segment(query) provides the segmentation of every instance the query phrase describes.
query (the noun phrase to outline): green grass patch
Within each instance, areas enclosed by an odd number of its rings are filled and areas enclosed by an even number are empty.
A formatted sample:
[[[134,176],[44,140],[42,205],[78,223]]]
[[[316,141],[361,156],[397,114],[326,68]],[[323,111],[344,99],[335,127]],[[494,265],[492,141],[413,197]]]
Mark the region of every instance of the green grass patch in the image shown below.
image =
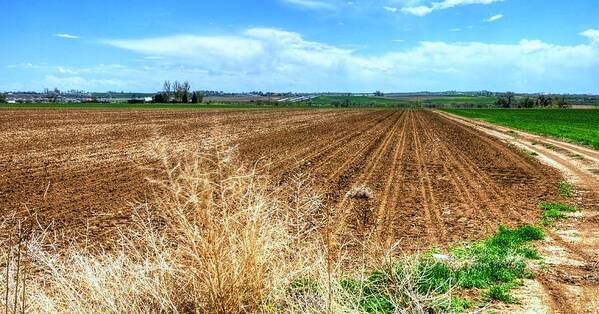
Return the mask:
[[[510,229],[502,226],[494,236],[486,240],[455,248],[451,251],[453,258],[450,262],[446,262],[428,258],[428,264],[422,268],[427,270],[420,274],[419,278],[426,278],[426,280],[420,283],[420,289],[430,291],[434,289],[439,292],[447,291],[451,287],[459,289],[480,289],[484,291],[484,295],[492,299],[504,302],[512,302],[513,300],[509,295],[509,290],[516,286],[520,279],[532,277],[532,273],[528,270],[526,262],[532,259],[540,259],[539,255],[530,242],[543,239],[544,235],[543,231],[538,227],[526,226],[514,229]]]
[[[538,205],[539,208],[543,210],[541,218],[541,223],[546,226],[551,225],[552,222],[556,220],[562,219],[565,217],[565,213],[569,213],[579,211],[576,207],[570,205],[559,203],[547,203],[543,202]]]
[[[537,134],[547,135],[590,146],[599,150],[599,110],[593,109],[446,109],[447,112],[470,118],[479,119],[489,122],[514,128]]]
[[[513,297],[509,294],[510,289],[512,289],[514,285],[507,283],[508,284],[504,283],[505,284],[501,284],[495,285],[490,288],[489,289],[487,293],[487,297],[492,300],[495,300],[506,303],[513,303],[514,301]]]
[[[563,181],[559,183],[558,187],[560,195],[564,197],[571,197],[572,195],[572,186],[569,182]]]
[[[483,300],[496,300],[502,302],[511,303],[515,301],[510,294],[511,289],[521,284],[523,278],[529,278],[533,275],[527,267],[527,261],[541,258],[531,242],[543,239],[544,233],[539,227],[525,226],[512,229],[502,226],[495,235],[485,240],[453,248],[446,259],[434,255],[435,251],[424,254],[418,258],[415,265],[397,261],[379,269],[375,269],[362,276],[358,274],[343,278],[338,283],[342,293],[346,295],[355,311],[365,313],[394,313],[409,306],[414,298],[428,300],[424,310],[433,313],[460,313],[476,306]],[[316,291],[326,291],[326,288],[317,289],[316,282],[304,278],[292,283],[290,290],[295,294],[305,294],[309,296]],[[454,292],[461,290],[478,296],[473,300],[454,297]]]

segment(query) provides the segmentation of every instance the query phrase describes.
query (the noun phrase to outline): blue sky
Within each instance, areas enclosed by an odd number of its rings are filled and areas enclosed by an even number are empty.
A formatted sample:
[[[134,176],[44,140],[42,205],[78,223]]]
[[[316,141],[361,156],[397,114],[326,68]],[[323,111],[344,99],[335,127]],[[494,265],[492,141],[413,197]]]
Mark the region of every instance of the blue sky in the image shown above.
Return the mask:
[[[599,93],[599,1],[497,0],[293,0],[207,1],[197,0],[163,1],[64,0],[58,1],[2,0],[3,17],[0,21],[0,35],[4,48],[0,50],[0,90],[40,90],[47,88],[95,90],[157,91],[165,80],[189,80],[194,89],[237,91],[261,90],[310,92],[327,91],[371,92],[375,90],[394,91],[493,90],[497,91],[540,92]]]

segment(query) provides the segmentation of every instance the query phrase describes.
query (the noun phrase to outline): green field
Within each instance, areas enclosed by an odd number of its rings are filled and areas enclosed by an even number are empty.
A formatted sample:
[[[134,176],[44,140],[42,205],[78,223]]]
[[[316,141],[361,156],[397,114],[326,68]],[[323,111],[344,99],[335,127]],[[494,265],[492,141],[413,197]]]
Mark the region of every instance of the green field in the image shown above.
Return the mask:
[[[467,105],[479,106],[482,107],[494,106],[497,99],[496,97],[488,96],[440,96],[438,97],[425,97],[418,99],[412,98],[413,102],[415,99],[424,105],[446,106]]]
[[[547,135],[590,146],[599,150],[599,110],[591,109],[582,109],[578,110],[574,109],[446,109],[447,112],[470,118],[477,119],[538,134]]]
[[[342,106],[346,101],[349,102],[348,107],[383,107],[406,106],[410,106],[410,101],[406,100],[392,98],[382,97],[354,96],[320,96],[310,100],[302,102],[302,104],[321,107],[326,106],[333,106],[336,102]]]

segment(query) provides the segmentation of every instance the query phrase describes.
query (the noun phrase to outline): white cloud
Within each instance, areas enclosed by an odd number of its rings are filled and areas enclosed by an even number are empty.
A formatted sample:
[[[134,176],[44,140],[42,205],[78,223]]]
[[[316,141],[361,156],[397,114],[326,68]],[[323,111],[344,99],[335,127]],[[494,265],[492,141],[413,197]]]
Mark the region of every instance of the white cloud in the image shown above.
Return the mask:
[[[477,4],[487,5],[495,2],[499,2],[504,0],[445,0],[440,2],[433,2],[428,6],[420,5],[422,6],[406,6],[401,9],[402,12],[418,16],[424,16],[436,10],[442,10],[452,8],[458,6]]]
[[[451,32],[460,32],[461,30],[461,28],[452,28],[448,30]]]
[[[65,33],[56,33],[51,36],[65,39],[79,39],[79,37],[71,34]]]
[[[399,9],[395,7],[385,6],[384,5],[383,9],[388,12],[397,12],[398,10]]]
[[[266,89],[288,91],[372,90],[377,89],[404,91],[408,90],[483,89],[527,91],[580,88],[585,86],[598,92],[599,83],[589,79],[599,68],[599,49],[598,45],[584,44],[565,46],[552,44],[537,40],[523,40],[510,44],[498,44],[474,42],[459,43],[423,41],[411,48],[377,55],[361,55],[358,50],[345,49],[323,43],[305,40],[300,34],[271,28],[250,28],[236,35],[224,36],[205,36],[183,35],[143,39],[121,40],[109,40],[106,44],[149,56],[159,56],[165,60],[146,60],[152,63],[148,68],[124,75],[132,79],[142,77],[156,81],[156,87],[164,79],[188,79],[203,88],[233,90]],[[589,30],[580,34],[593,40],[597,39],[597,32]],[[122,73],[125,69],[110,69],[115,73]]]
[[[492,16],[486,19],[485,18],[485,22],[492,22],[502,19],[504,17],[503,14],[498,14],[493,16]]]
[[[281,0],[282,2],[297,6],[308,9],[316,10],[325,9],[333,9],[336,7],[332,4],[327,2],[314,0]]]
[[[589,38],[592,42],[596,43],[599,43],[599,30],[595,29],[589,29],[585,31],[580,33],[580,35]]]
[[[418,16],[424,16],[432,12],[433,10],[434,9],[424,6],[417,6],[413,7],[403,7],[401,10],[402,12]]]

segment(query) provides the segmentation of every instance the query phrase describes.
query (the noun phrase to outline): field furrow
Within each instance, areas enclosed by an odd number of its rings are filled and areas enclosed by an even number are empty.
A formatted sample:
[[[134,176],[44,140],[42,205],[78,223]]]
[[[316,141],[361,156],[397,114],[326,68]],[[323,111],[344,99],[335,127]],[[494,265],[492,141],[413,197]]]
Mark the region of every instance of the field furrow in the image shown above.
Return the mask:
[[[337,232],[348,243],[358,243],[367,237],[375,238],[386,248],[398,243],[403,250],[419,250],[433,245],[444,246],[469,238],[481,238],[493,232],[499,224],[512,225],[534,221],[538,215],[536,203],[556,195],[555,185],[560,179],[558,174],[518,151],[486,135],[429,111],[405,110],[305,110],[153,111],[16,110],[4,111],[0,121],[5,134],[0,140],[3,150],[0,154],[0,204],[3,215],[36,216],[39,222],[50,226],[60,235],[75,241],[86,239],[97,244],[110,243],[115,230],[131,222],[132,205],[153,195],[145,178],[160,176],[159,161],[148,156],[148,149],[157,138],[179,147],[195,147],[205,140],[215,136],[236,147],[242,159],[250,163],[257,163],[259,170],[273,177],[273,182],[280,187],[292,184],[294,175],[308,174],[315,189],[320,192],[326,205],[338,219],[344,219],[346,228]],[[367,197],[354,197],[347,192],[362,185],[372,193]]]

